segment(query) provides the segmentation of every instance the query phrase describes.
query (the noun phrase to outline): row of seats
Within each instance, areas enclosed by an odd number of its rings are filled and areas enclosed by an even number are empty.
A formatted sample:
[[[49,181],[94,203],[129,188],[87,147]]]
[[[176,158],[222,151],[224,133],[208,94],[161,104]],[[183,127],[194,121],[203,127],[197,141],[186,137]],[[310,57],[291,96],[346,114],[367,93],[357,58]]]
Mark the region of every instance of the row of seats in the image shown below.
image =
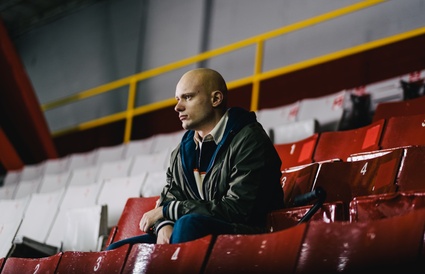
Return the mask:
[[[373,119],[378,120],[382,118],[388,118],[381,115],[383,111],[382,107],[377,108],[381,103],[388,102],[399,102],[408,100],[423,96],[425,92],[424,77],[425,79],[425,70],[421,71],[416,71],[408,74],[360,87],[344,90],[324,96],[313,98],[306,98],[293,103],[273,108],[261,109],[257,111],[257,116],[260,123],[262,123],[272,139],[276,143],[288,143],[303,139],[317,132],[343,130],[357,128],[369,124]],[[414,107],[419,110],[421,107]],[[393,104],[388,108],[393,108]]]
[[[76,153],[57,159],[49,159],[38,164],[24,166],[21,170],[8,171],[4,179],[3,186],[13,185],[23,181],[37,180],[44,176],[60,174],[66,174],[80,168],[94,168],[106,163],[132,159],[138,156],[143,155],[157,154],[174,148],[179,142],[184,131],[179,131],[171,133],[155,135],[149,138],[140,140],[134,140],[130,142],[108,147],[101,147],[91,151],[80,153]],[[155,170],[163,167],[163,163],[159,163]]]
[[[262,109],[257,111],[258,121],[265,127],[275,144],[295,142],[311,136],[315,133],[329,131],[337,131],[342,128],[345,120],[359,111],[354,98],[369,95],[374,103],[366,109],[367,114],[374,113],[373,120],[377,121],[382,118],[387,118],[392,112],[384,109],[397,109],[413,114],[421,114],[422,101],[407,103],[407,108],[403,105],[405,100],[423,96],[424,87],[425,70],[411,73],[355,89],[345,90],[317,98],[306,98],[291,104],[269,109]],[[5,176],[3,185],[8,185],[23,181],[38,179],[44,175],[63,173],[79,168],[102,164],[107,162],[130,158],[137,155],[155,153],[162,151],[166,148],[174,148],[180,141],[183,131],[164,134],[159,134],[143,140],[135,140],[128,143],[109,147],[103,147],[84,153],[77,153],[58,159],[50,159],[38,164],[25,166],[22,170],[10,171]],[[377,106],[381,102],[394,102],[390,104],[381,104],[386,106]],[[402,106],[398,107],[398,102],[403,102]]]
[[[70,183],[72,178],[77,182],[83,182],[82,178],[88,174],[90,174],[91,182],[95,181],[97,185],[102,185],[101,190],[106,183],[106,178],[115,176],[113,171],[114,169],[125,170],[135,164],[135,159],[142,155],[149,155],[149,157],[141,157],[145,159],[141,165],[136,170],[141,169],[156,161],[152,161],[152,155],[159,155],[161,151],[159,149],[155,149],[153,145],[156,141],[151,140],[135,141],[123,146],[119,146],[108,148],[100,148],[92,152],[77,155],[77,154],[55,161],[48,161],[39,165],[26,167],[21,171],[14,174],[12,171],[11,175],[6,182],[5,187],[10,187],[15,186],[13,199],[17,200],[23,198],[20,194],[16,197],[16,193],[22,193],[21,187],[27,184],[24,183],[32,180],[40,182],[44,179],[52,176],[68,178],[64,180],[61,178],[59,185],[64,186],[63,191],[68,190],[75,183]],[[284,185],[285,193],[291,194],[295,194],[298,192],[294,190],[303,185],[299,183],[296,187],[292,184],[292,189],[289,188],[290,184],[285,174],[296,170],[304,172],[304,176],[307,169],[317,169],[313,172],[308,174],[307,177],[315,179],[309,187],[302,189],[298,189],[299,193],[304,193],[313,189],[317,186],[321,186],[320,181],[318,178],[326,178],[325,170],[329,170],[328,174],[337,173],[334,169],[339,165],[332,165],[339,163],[341,167],[345,166],[345,172],[352,169],[347,165],[343,164],[339,161],[346,159],[349,161],[357,161],[355,170],[361,166],[360,173],[364,173],[364,175],[369,172],[369,170],[379,173],[381,175],[385,175],[390,170],[389,174],[393,174],[396,166],[400,166],[401,163],[408,162],[411,157],[405,157],[405,155],[412,155],[416,154],[420,155],[418,159],[423,159],[423,154],[419,153],[412,149],[408,151],[406,147],[386,153],[382,150],[378,152],[379,156],[366,156],[359,152],[370,151],[373,149],[381,149],[386,146],[379,146],[375,148],[372,145],[376,139],[376,135],[382,137],[387,130],[390,136],[390,131],[386,127],[392,123],[388,122],[395,117],[389,117],[377,121],[370,125],[356,129],[354,130],[362,131],[363,129],[367,129],[365,134],[358,138],[354,138],[357,143],[356,149],[355,150],[345,152],[349,154],[343,156],[342,154],[335,157],[325,156],[323,162],[317,158],[312,157],[311,162],[303,163],[301,164],[307,164],[307,166],[300,165],[299,161],[284,168],[282,180],[286,180]],[[348,199],[352,198],[357,199],[359,195],[369,195],[377,193],[384,193],[385,191],[379,191],[383,185],[384,186],[390,186],[390,182],[386,185],[386,183],[391,181],[392,175],[388,175],[385,182],[375,179],[359,180],[355,182],[361,185],[364,182],[369,182],[373,181],[373,192],[368,192],[367,188],[361,189],[362,188],[357,189],[358,186],[346,186],[339,189],[340,193],[339,193],[335,192],[335,201],[328,197],[332,197],[332,193],[328,193],[327,202],[321,209],[321,211],[312,219],[319,219],[326,215],[327,217],[332,216],[331,220],[336,221],[346,221],[349,213],[347,215],[347,202],[351,203],[355,201]],[[273,220],[274,225],[270,227],[270,231],[291,228],[309,208],[307,207],[303,208],[289,208],[293,212],[289,211],[276,212],[276,217],[269,216],[271,224]],[[113,221],[108,223],[109,228],[113,227],[106,242],[109,243],[121,237],[124,238],[130,235],[126,230],[130,225],[129,223],[124,226]],[[319,134],[314,134],[306,139],[315,138],[315,142],[310,142],[310,144],[304,146],[299,155],[299,159],[303,159],[308,156],[308,152],[311,151],[316,152],[319,140],[326,139],[322,137],[334,132],[322,132]],[[54,190],[53,183],[49,188],[47,183],[43,182],[42,184],[33,183],[38,186],[32,189],[33,192],[41,194],[51,195],[50,201],[54,200],[56,196],[63,197],[62,194],[55,196],[54,193],[58,190]],[[395,144],[387,144],[387,146],[392,148],[399,147],[401,142],[405,141],[405,146],[408,146],[412,144],[422,144],[422,135],[418,134],[421,136],[414,140],[407,138],[407,139],[403,136],[396,141]],[[110,191],[110,195],[104,200],[110,203],[118,198],[116,194],[122,192],[120,186],[124,185],[125,180],[129,181],[131,177],[125,178],[121,177],[121,183],[116,185],[120,190]],[[99,219],[99,223],[105,222],[103,217],[105,208],[102,203],[98,203],[94,214],[100,215],[100,218],[92,218],[95,219]],[[171,144],[177,144],[181,136],[181,132],[174,134],[167,134],[162,136],[168,140],[172,140]],[[149,197],[152,206],[156,200],[157,196],[153,196],[159,193],[154,191],[148,193],[141,190],[139,192],[140,196]],[[117,216],[122,212],[121,219],[125,216],[126,209],[122,210],[124,201],[130,201],[129,196],[121,198],[121,208],[115,211],[115,220],[117,220]],[[382,162],[387,163],[385,168],[370,163],[370,159],[375,158],[384,159],[386,157],[391,159],[387,161],[379,160]],[[281,157],[284,159],[288,158],[288,156],[293,154],[296,149],[298,144],[293,143],[284,145],[290,145],[290,150]],[[394,194],[395,190],[400,191],[400,189],[395,182],[393,188],[389,187],[387,194]],[[70,234],[75,238],[83,238],[79,235],[70,233],[70,231],[77,231],[74,226],[68,229],[66,234]],[[299,216],[291,221],[294,221],[285,223],[288,218],[281,217],[290,214]],[[330,190],[334,185],[329,181],[324,179],[321,181],[329,183],[326,185],[321,185]],[[33,212],[36,215],[43,211],[35,206],[31,206],[28,208],[34,208]],[[328,150],[336,152],[340,150],[341,146],[337,145]],[[346,131],[334,131],[338,133],[344,132],[347,135],[355,135],[352,131],[348,130]],[[132,224],[137,226],[139,215],[137,217],[133,217]],[[410,117],[398,123],[398,124],[402,125],[411,120]],[[351,191],[353,187],[356,191],[356,195],[346,194]],[[291,205],[291,199],[285,196],[285,201],[289,205]],[[298,183],[304,180],[305,177],[299,177],[295,180]],[[152,185],[146,184],[146,190],[149,191],[152,189]],[[6,229],[2,229],[1,231],[13,230],[13,226],[11,226]],[[341,193],[346,193],[344,199],[339,199]],[[52,207],[50,203],[46,205],[45,209]],[[341,100],[333,100],[333,104],[340,102]],[[349,173],[345,173],[345,177],[352,177]],[[418,121],[423,122],[423,118],[421,119],[418,114]],[[78,246],[77,250],[83,251],[85,250]],[[333,142],[340,139],[335,136]],[[159,144],[168,144],[164,140]],[[79,178],[77,174],[86,174]],[[99,242],[97,242],[97,250],[99,250]],[[121,173],[120,176],[126,176],[125,173]],[[100,176],[98,175],[103,173],[105,177]],[[259,120],[262,115],[258,113]],[[356,150],[359,146],[363,149]],[[156,167],[150,167],[150,170],[154,169]],[[102,177],[105,180],[97,180]],[[144,180],[140,179],[136,180],[139,182]],[[358,153],[360,154],[355,155],[351,153]],[[130,144],[134,147],[130,149]],[[165,177],[165,172],[161,172]],[[100,197],[98,192],[96,197]],[[113,208],[108,203],[108,207]],[[160,180],[165,181],[159,178],[156,182]],[[381,139],[379,138],[379,143],[381,143]],[[368,160],[368,162],[360,162]],[[414,168],[418,168],[417,164]],[[351,174],[355,174],[353,170]],[[65,181],[64,185],[60,185]],[[30,195],[36,197],[38,195]],[[34,202],[38,199],[34,198]],[[374,187],[380,185],[375,189]],[[97,226],[90,226],[97,228]],[[414,100],[408,100],[412,102]],[[352,140],[347,142],[353,142]],[[391,157],[387,155],[393,155]],[[156,165],[157,167],[162,165]],[[386,162],[391,162],[390,164]],[[372,166],[375,168],[370,168]],[[301,210],[297,212],[296,210]],[[334,215],[329,215],[330,213]],[[2,237],[1,232],[0,237]]]
[[[1,222],[2,226],[9,229],[0,229],[0,238],[2,243],[10,243],[9,245],[3,244],[0,254],[4,258],[17,243],[22,243],[23,238],[28,238],[42,245],[54,247],[58,250],[99,250],[103,241],[103,237],[107,235],[109,228],[115,226],[129,197],[147,197],[159,194],[165,182],[165,160],[168,156],[168,151],[158,153],[134,157],[132,165],[126,160],[105,163],[99,166],[93,166],[99,168],[97,173],[91,169],[94,167],[75,169],[67,179],[56,175],[43,176],[38,183],[21,181],[16,186],[15,196],[10,199],[0,199],[0,211],[4,212]],[[24,195],[23,189],[33,189]],[[15,185],[9,185],[1,189],[9,189]],[[81,236],[86,234],[91,235],[85,238]]]
[[[304,139],[288,143],[274,144],[282,159],[282,169],[285,169],[315,162],[319,162],[331,160],[340,160],[345,161],[352,154],[382,149],[386,149],[412,145],[421,145],[425,144],[425,109],[422,109],[425,104],[425,96],[398,103],[400,104],[421,105],[422,114],[411,115],[405,111],[398,116],[383,118],[372,123],[355,129],[324,132],[316,133]],[[397,115],[394,111],[392,115]]]
[[[367,222],[335,222],[331,223],[312,221],[269,233],[248,235],[220,235],[214,238],[210,235],[196,240],[180,244],[143,244],[125,245],[114,250],[93,252],[71,251],[59,252],[51,256],[36,259],[9,257],[0,260],[1,273],[156,273],[309,273],[354,273],[379,271],[381,273],[422,273],[425,269],[425,261],[423,241],[425,222],[425,209],[416,209],[407,213],[384,218],[368,215]],[[358,214],[363,214],[359,209]]]
[[[383,151],[381,150],[361,155],[356,155],[347,162],[337,161],[310,164],[296,169],[290,169],[283,171],[281,181],[284,192],[285,209],[275,211],[269,214],[269,231],[271,232],[288,228],[297,225],[308,210],[312,207],[312,203],[301,206],[296,205],[296,198],[320,188],[325,190],[326,197],[319,211],[311,219],[326,222],[333,222],[337,221],[350,222],[365,221],[373,217],[365,217],[367,210],[359,213],[359,209],[370,207],[374,209],[372,216],[379,214],[386,217],[404,214],[414,209],[425,207],[425,172],[422,168],[425,164],[425,146],[410,146],[403,148],[397,148]],[[141,233],[138,227],[139,220],[143,213],[153,208],[159,196],[131,198],[127,200],[125,207],[116,226],[110,232],[106,245]],[[390,210],[380,209],[382,203],[389,204]]]

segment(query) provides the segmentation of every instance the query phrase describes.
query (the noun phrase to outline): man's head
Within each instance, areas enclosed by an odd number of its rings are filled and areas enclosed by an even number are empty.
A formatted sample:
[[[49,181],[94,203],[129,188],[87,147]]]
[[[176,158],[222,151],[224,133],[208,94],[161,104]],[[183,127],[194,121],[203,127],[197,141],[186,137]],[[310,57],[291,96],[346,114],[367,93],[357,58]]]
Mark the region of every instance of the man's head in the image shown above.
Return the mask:
[[[175,96],[177,100],[175,111],[179,113],[179,117],[182,122],[182,127],[185,129],[195,130],[199,132],[202,137],[209,133],[219,121],[225,112],[227,107],[227,87],[224,79],[217,71],[205,68],[201,68],[188,71],[181,78],[176,87],[176,91]]]

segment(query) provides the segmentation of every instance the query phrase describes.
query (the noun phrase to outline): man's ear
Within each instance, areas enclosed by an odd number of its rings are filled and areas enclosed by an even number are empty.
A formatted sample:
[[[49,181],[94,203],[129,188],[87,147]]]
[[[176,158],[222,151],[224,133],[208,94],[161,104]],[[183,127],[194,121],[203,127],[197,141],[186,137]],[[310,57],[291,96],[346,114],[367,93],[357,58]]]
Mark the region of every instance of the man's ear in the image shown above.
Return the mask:
[[[221,91],[217,90],[212,92],[212,106],[215,107],[219,106],[223,101],[223,93]]]

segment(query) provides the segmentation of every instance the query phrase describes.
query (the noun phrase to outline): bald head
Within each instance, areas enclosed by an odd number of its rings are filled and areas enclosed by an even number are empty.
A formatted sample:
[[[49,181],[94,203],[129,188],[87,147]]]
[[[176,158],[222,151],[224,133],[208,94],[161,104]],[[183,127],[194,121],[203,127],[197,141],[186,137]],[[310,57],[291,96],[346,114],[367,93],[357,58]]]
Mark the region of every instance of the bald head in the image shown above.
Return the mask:
[[[210,94],[216,91],[220,91],[223,95],[223,99],[221,104],[221,108],[225,109],[227,106],[227,86],[225,81],[221,74],[216,71],[212,69],[206,68],[197,68],[199,69],[194,69],[187,72],[182,76],[178,84],[178,85],[185,86],[194,90],[198,90],[201,92],[205,92]]]

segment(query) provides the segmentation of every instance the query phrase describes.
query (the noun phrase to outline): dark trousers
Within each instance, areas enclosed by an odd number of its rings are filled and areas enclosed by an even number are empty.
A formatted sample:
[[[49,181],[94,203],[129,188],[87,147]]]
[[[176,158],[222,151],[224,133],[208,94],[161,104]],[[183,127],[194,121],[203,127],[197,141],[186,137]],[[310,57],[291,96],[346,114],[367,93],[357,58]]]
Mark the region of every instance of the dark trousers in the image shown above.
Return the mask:
[[[170,241],[171,244],[180,243],[194,240],[210,234],[214,235],[225,234],[234,234],[233,227],[231,224],[212,217],[198,214],[189,214],[182,217],[175,222]],[[106,250],[114,249],[125,244],[146,243],[156,243],[156,236],[152,234],[144,234],[141,235],[125,239],[115,242],[108,246]]]

